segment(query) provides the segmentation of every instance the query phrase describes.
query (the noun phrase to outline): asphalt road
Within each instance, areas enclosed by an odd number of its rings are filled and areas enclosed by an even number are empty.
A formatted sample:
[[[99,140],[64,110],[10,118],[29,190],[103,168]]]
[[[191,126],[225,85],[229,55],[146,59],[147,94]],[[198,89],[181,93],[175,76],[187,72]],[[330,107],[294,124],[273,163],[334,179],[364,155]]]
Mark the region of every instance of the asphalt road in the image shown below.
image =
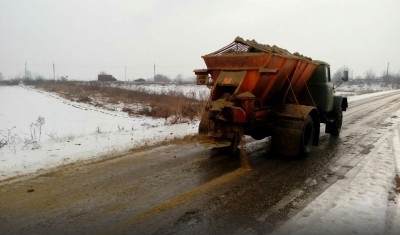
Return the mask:
[[[324,133],[324,127],[321,128],[321,137],[320,146],[313,148],[311,155],[306,158],[296,159],[281,158],[269,152],[269,139],[255,141],[247,138],[241,158],[236,158],[217,151],[208,149],[194,139],[166,145],[123,153],[100,161],[76,164],[58,168],[35,177],[11,182],[1,182],[0,191],[0,234],[210,234],[268,234],[300,210],[358,163],[371,150],[379,137],[384,134],[388,124],[382,122],[400,108],[400,92],[349,103],[349,109],[344,114],[344,121],[341,135],[335,139]]]

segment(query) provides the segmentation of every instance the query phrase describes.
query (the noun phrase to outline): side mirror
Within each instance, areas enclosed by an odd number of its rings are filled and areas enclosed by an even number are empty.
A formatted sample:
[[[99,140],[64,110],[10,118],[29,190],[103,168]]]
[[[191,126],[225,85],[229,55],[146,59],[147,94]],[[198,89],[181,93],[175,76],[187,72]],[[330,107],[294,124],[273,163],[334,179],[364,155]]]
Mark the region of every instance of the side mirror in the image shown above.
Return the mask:
[[[349,79],[348,75],[348,71],[346,70],[342,72],[344,73],[343,74],[342,81],[348,81]]]

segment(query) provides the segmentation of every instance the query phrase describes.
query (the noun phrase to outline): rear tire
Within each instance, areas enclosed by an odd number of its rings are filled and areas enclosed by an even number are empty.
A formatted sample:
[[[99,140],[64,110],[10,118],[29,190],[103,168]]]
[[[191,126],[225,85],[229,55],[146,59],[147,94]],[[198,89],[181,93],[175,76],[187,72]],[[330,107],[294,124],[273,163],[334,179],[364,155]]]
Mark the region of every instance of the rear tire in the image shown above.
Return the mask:
[[[313,144],[313,140],[315,127],[314,126],[314,122],[311,115],[308,115],[303,121],[299,120],[293,121],[293,123],[286,128],[282,128],[276,127],[273,132],[271,140],[271,151],[275,154],[284,155],[282,156],[293,158],[306,157],[311,151],[311,147]]]

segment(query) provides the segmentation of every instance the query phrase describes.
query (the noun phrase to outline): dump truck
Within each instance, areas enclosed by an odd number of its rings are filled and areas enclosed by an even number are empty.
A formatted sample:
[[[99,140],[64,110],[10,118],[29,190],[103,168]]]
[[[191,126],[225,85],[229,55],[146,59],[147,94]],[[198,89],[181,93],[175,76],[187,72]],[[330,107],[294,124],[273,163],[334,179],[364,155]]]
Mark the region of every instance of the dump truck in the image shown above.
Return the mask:
[[[253,40],[247,40],[237,37],[232,43],[212,53],[202,56],[206,65],[205,69],[194,69],[198,85],[208,85],[211,89],[210,95],[199,125],[199,134],[206,136],[218,147],[227,147],[234,153],[238,153],[240,149],[239,144],[245,134],[257,140],[271,136],[271,151],[287,156],[300,156],[307,155],[311,150],[311,146],[319,145],[320,123],[325,123],[325,132],[333,136],[338,136],[341,130],[343,116],[342,112],[348,108],[347,97],[336,95],[330,74],[330,65],[326,62],[315,60],[297,53],[293,53],[281,48],[258,43]],[[348,74],[345,70],[342,80],[348,81]]]

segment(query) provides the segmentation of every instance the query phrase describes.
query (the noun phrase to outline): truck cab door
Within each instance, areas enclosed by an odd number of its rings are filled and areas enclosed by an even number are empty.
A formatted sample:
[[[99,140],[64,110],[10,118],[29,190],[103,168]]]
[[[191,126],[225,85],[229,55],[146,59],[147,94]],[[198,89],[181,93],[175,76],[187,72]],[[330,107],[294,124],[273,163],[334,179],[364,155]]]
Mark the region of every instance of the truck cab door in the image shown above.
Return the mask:
[[[321,111],[326,112],[330,112],[333,107],[333,103],[334,89],[330,74],[330,68],[328,64],[320,64],[312,76],[308,84],[310,91],[312,97],[317,107]]]

